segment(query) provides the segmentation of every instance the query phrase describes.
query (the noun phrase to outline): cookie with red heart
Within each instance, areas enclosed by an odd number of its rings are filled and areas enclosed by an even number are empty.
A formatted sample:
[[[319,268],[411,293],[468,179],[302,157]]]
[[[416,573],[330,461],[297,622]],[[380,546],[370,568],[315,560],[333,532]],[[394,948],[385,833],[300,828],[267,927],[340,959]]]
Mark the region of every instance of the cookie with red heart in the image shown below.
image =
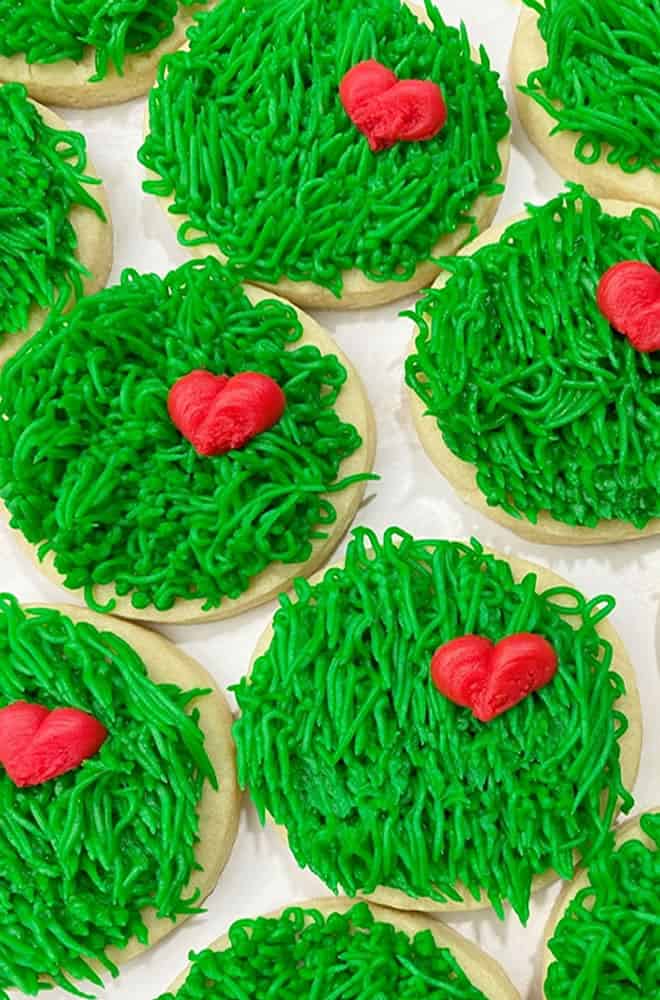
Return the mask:
[[[416,305],[414,341],[405,365],[416,432],[427,454],[464,501],[521,536],[539,542],[566,544],[610,543],[657,535],[660,531],[660,441],[654,419],[660,373],[660,215],[647,207],[625,202],[597,201],[582,188],[571,184],[565,192],[486,232],[445,266],[446,271]]]
[[[310,318],[276,297],[241,284],[217,260],[191,262],[163,278],[126,271],[120,284],[87,299],[36,336],[30,349],[0,382],[0,487],[14,527],[29,544],[44,571],[71,590],[79,590],[92,610],[115,611],[123,616],[160,622],[187,622],[229,617],[271,599],[297,575],[310,573],[322,565],[344,534],[360,504],[374,460],[375,438],[371,409],[358,374],[329,336]],[[30,439],[27,451],[18,443]]]
[[[343,564],[310,581],[298,581],[294,598],[285,596],[257,647],[250,672],[234,689],[241,714],[234,726],[240,781],[249,791],[262,821],[269,817],[284,831],[296,860],[319,876],[332,891],[363,896],[402,910],[494,909],[501,917],[507,904],[526,922],[532,892],[558,877],[572,878],[578,854],[595,858],[619,809],[630,811],[641,746],[641,713],[633,669],[620,640],[607,618],[616,603],[608,594],[590,598],[543,567],[487,553],[480,544],[416,538],[399,528],[389,528],[382,538],[366,528],[356,528]]]
[[[0,997],[15,989],[32,996],[53,983],[67,990],[82,989],[88,995],[103,987],[102,975],[117,976],[120,964],[146,950],[203,907],[230,854],[237,829],[240,803],[231,733],[232,716],[226,700],[204,669],[158,634],[75,607],[22,608],[9,593],[0,595],[0,794],[3,804],[4,828],[0,882]]]
[[[507,176],[511,126],[500,82],[483,49],[472,50],[464,29],[445,24],[439,5],[419,5],[398,0],[290,0],[285,9],[259,0],[222,0],[190,34],[189,44],[163,65],[150,96],[147,137],[138,157],[149,172],[145,190],[160,200],[183,245],[194,255],[216,254],[245,280],[276,291],[304,308],[361,308],[395,300],[428,285],[438,272],[437,258],[450,254],[491,223]]]

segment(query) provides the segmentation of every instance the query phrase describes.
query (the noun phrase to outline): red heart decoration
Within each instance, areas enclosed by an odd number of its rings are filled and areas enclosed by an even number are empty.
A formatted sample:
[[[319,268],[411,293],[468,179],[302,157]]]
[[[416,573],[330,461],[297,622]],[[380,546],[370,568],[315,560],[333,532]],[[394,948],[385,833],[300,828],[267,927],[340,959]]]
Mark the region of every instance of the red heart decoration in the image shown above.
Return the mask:
[[[623,261],[612,266],[601,277],[597,291],[597,303],[600,310],[614,328],[626,336],[638,351],[646,353],[660,350],[660,272],[650,265],[639,261]]]
[[[471,708],[475,717],[483,722],[488,722],[516,705],[531,693],[551,682],[557,670],[557,656],[549,642],[541,636],[531,633],[517,633],[503,639],[497,644],[486,638],[476,635],[466,635],[447,642],[434,653],[431,664],[432,681],[444,696],[458,705]]]
[[[400,141],[412,142],[432,139],[441,129],[447,121],[447,110],[440,88],[432,81],[412,80],[399,80],[394,73],[375,60],[367,60],[352,67],[344,76],[339,87],[340,98],[348,115],[356,126],[367,138],[371,149],[377,151],[388,148]]]
[[[96,754],[108,735],[106,728],[91,715],[75,708],[59,708],[51,711],[40,705],[19,701],[0,709],[0,762],[15,785],[25,787],[42,784],[78,767],[83,761]]]
[[[257,435],[274,425],[283,414],[286,403],[284,394],[276,382],[268,376],[253,372],[246,372],[230,377],[223,375],[217,376],[203,370],[194,370],[173,384],[168,395],[168,411],[175,426],[188,439],[199,454],[209,456],[221,454],[233,449],[241,448]]]

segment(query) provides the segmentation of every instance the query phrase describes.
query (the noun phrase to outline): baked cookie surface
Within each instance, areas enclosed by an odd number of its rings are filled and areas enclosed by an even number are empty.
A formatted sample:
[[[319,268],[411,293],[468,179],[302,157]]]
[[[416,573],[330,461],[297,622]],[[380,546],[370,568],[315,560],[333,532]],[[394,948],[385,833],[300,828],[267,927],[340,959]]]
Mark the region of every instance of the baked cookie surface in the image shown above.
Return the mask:
[[[215,0],[134,0],[129,4],[116,0],[87,0],[83,3],[66,0],[0,0],[0,80],[19,81],[27,87],[31,96],[44,103],[84,108],[118,103],[145,94],[152,85],[159,59],[165,54],[176,50],[184,42],[186,30],[199,12]]]
[[[442,924],[419,915],[398,913],[381,907],[339,898],[313,900],[286,908],[270,916],[236,921],[225,936],[192,958],[193,963],[159,1000],[206,1000],[210,989],[217,1000],[232,1000],[239,988],[245,997],[265,997],[273,983],[273,968],[277,969],[278,996],[307,1000],[320,996],[348,996],[365,989],[382,1000],[433,997],[446,993],[468,1000],[519,1000],[518,994],[499,965],[474,944]]]
[[[510,67],[520,119],[534,144],[562,176],[583,184],[594,196],[639,202],[660,207],[660,130],[657,113],[660,73],[657,54],[660,49],[660,9],[657,0],[621,0],[620,4],[602,0],[587,4],[579,0],[524,0],[511,54]]]
[[[509,121],[505,100],[484,50],[474,58],[465,32],[445,25],[438,10],[431,5],[416,14],[398,0],[322,0],[283,0],[265,5],[257,0],[225,0],[189,31],[189,47],[162,61],[149,104],[148,135],[138,157],[151,173],[144,189],[164,200],[182,242],[194,252],[216,253],[246,280],[275,289],[301,306],[356,307],[397,299],[431,280],[438,270],[432,259],[440,252],[450,253],[494,217],[508,160]],[[400,141],[376,154],[348,115],[340,98],[340,84],[348,71],[367,60],[377,60],[399,78],[431,81],[441,88],[448,119],[438,134],[426,141]]]
[[[544,997],[548,1000],[564,1000],[579,995],[588,1000],[644,1000],[660,995],[659,933],[660,917],[657,888],[660,877],[660,811],[654,810],[630,820],[616,830],[615,843],[604,850],[586,871],[581,871],[573,882],[562,892],[551,915],[546,934]]]
[[[7,368],[0,389],[4,419],[0,428],[0,491],[14,526],[43,561],[43,568],[71,590],[81,589],[90,608],[156,621],[194,621],[236,614],[287,588],[290,578],[320,566],[346,531],[360,503],[373,461],[375,441],[370,407],[358,375],[322,328],[288,304],[253,289],[247,293],[216,260],[186,264],[164,278],[125,271],[121,284],[80,302],[75,309],[43,330]],[[276,424],[240,447],[212,456],[199,454],[170,418],[167,399],[176,382],[199,370],[210,379],[253,371],[274,380],[287,397],[285,411]],[[240,420],[250,420],[249,402]]]
[[[85,138],[52,112],[30,101],[23,86],[13,83],[0,86],[0,364],[5,362],[42,325],[51,309],[68,307],[83,294],[96,291],[106,282],[112,260],[112,233],[104,192],[87,159]]]
[[[9,988],[33,995],[56,984],[69,991],[103,985],[101,975],[118,975],[117,965],[147,949],[199,909],[204,898],[211,892],[229,855],[237,829],[239,805],[229,707],[206,671],[161,636],[75,607],[23,608],[7,593],[0,598],[0,790],[4,823],[0,835],[0,996],[7,1000]],[[51,722],[64,711],[89,714],[107,730],[100,749],[74,768],[35,785],[24,775],[30,766],[42,773],[75,745],[75,732],[65,741],[51,730],[51,744],[45,748],[43,730],[32,746],[33,737],[20,739],[21,758],[11,751],[10,715],[16,704],[49,711]],[[23,774],[18,786],[8,772]]]
[[[413,316],[417,327],[413,351],[405,365],[417,431],[428,454],[465,500],[521,535],[537,541],[577,544],[615,541],[655,534],[660,530],[660,351],[642,352],[610,324],[598,305],[598,289],[604,274],[614,265],[630,259],[647,264],[649,272],[660,269],[660,221],[652,210],[626,203],[598,203],[577,186],[540,207],[529,207],[527,216],[486,233],[460,256],[443,261],[446,272],[416,306]]]
[[[349,545],[345,565],[328,570],[319,582],[296,581],[296,598],[285,597],[257,648],[251,673],[234,688],[241,713],[234,726],[241,786],[248,788],[262,821],[268,816],[285,829],[296,860],[322,878],[332,890],[371,895],[375,901],[403,909],[460,909],[492,906],[502,916],[505,901],[526,921],[531,891],[556,876],[572,877],[576,850],[591,858],[605,839],[620,804],[628,811],[639,758],[641,718],[634,674],[619,639],[604,619],[614,605],[610,596],[588,599],[555,574],[519,560],[508,563],[484,552],[479,544],[415,539],[399,529],[388,529],[382,541],[367,529],[357,528]],[[531,631],[551,642],[560,663],[553,682],[486,725],[442,695],[431,681],[433,651],[457,637],[476,634],[498,644],[504,636]]]

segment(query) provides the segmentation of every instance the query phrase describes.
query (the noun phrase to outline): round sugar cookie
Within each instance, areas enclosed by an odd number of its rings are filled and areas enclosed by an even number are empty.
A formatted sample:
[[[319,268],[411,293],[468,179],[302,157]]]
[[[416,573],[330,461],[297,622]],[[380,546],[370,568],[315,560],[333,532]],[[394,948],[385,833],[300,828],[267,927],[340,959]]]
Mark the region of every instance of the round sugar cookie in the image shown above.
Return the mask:
[[[464,250],[416,306],[414,317],[418,329],[406,365],[406,380],[416,432],[428,456],[465,502],[527,540],[551,544],[601,544],[650,536],[660,533],[660,498],[657,490],[660,450],[644,415],[647,407],[653,409],[660,369],[660,351],[642,353],[610,325],[597,304],[598,281],[609,267],[624,259],[645,259],[660,269],[660,220],[651,210],[627,202],[596,201],[577,186],[552,200],[485,232]]]
[[[113,0],[109,4],[96,0],[73,12],[65,0],[54,0],[47,4],[37,0],[38,16],[30,9],[30,0],[16,4],[11,0],[0,0],[0,19],[3,23],[4,39],[0,40],[0,81],[17,81],[23,83],[32,97],[47,104],[78,108],[90,108],[121,103],[146,94],[152,86],[161,57],[176,51],[183,44],[188,28],[193,24],[198,13],[214,5],[219,0],[152,0],[128,7]],[[53,62],[53,32],[57,35],[62,57]],[[26,49],[16,49],[20,39],[30,47],[34,61],[26,61]],[[48,49],[48,62],[39,61],[39,52]],[[86,44],[89,37],[98,40],[99,45]]]
[[[445,25],[438,10],[430,14],[418,5],[377,0],[332,0],[322,8],[299,1],[266,7],[257,0],[225,0],[190,35],[189,43],[174,57],[161,65],[149,102],[146,140],[138,156],[147,170],[146,191],[159,197],[181,240],[194,256],[215,254],[248,281],[273,290],[304,308],[362,308],[396,300],[430,283],[439,271],[435,258],[452,253],[494,219],[509,165],[510,127],[505,98],[485,57],[473,52],[464,33]],[[424,141],[400,141],[376,153],[349,117],[339,98],[340,81],[354,65],[372,59],[401,77],[435,81],[441,88],[448,119],[439,133]],[[180,99],[190,93],[196,127],[190,132],[191,115]],[[178,147],[172,144],[173,122],[177,122]],[[360,28],[367,21],[373,26],[369,33]]]
[[[4,841],[1,883],[6,905],[0,930],[0,989],[15,987],[31,995],[44,979],[66,988],[70,982],[103,985],[99,975],[118,974],[117,966],[149,949],[195,912],[214,888],[230,854],[237,831],[240,807],[229,706],[210,675],[195,661],[155,632],[71,606],[21,607],[10,594],[0,597],[0,783],[6,827],[16,833]],[[51,710],[76,710],[96,719],[107,731],[101,746],[92,753],[79,751],[82,762],[43,781],[56,753],[75,753],[82,737],[70,727],[66,731],[67,746],[45,743],[42,723],[38,784],[32,784],[30,759],[7,751],[17,724],[13,706],[18,702]],[[31,753],[27,734],[19,744]],[[15,785],[6,768],[23,784]]]
[[[89,184],[97,179],[95,168],[86,156],[85,138],[49,109],[28,100],[24,88],[16,84],[0,85],[0,164],[10,168],[0,171],[0,207],[3,219],[10,219],[10,227],[0,220],[0,259],[5,279],[0,284],[0,365],[4,364],[43,324],[59,297],[68,298],[69,307],[82,294],[91,294],[104,286],[112,264],[112,229],[107,199],[102,184]]]
[[[588,871],[582,868],[557,899],[546,928],[543,961],[544,1000],[564,1000],[573,984],[579,980],[582,996],[609,1000],[630,1000],[655,996],[660,988],[660,971],[657,960],[659,912],[657,890],[660,867],[657,851],[660,844],[660,807],[635,817],[616,828],[613,850],[604,849]]]
[[[234,725],[240,786],[248,789],[261,819],[271,818],[286,836],[297,861],[323,879],[330,888],[398,909],[441,912],[478,910],[492,905],[500,915],[508,902],[525,923],[531,894],[560,877],[572,877],[579,853],[595,853],[620,807],[629,811],[640,758],[642,718],[634,671],[619,635],[605,619],[615,602],[607,595],[588,600],[554,572],[522,560],[486,553],[478,543],[417,540],[397,527],[386,530],[382,543],[369,529],[356,528],[348,548],[346,562],[297,585],[295,597],[281,596],[281,607],[257,644],[250,672],[234,689],[241,713]],[[553,682],[486,724],[439,693],[430,678],[434,650],[458,635],[478,634],[498,643],[503,636],[532,630],[552,643],[560,664]]]
[[[379,999],[396,1000],[405,986],[409,991],[416,982],[420,991],[430,979],[442,991],[442,982],[466,1000],[519,1000],[519,995],[500,965],[475,944],[441,922],[416,914],[397,912],[378,906],[344,898],[323,898],[293,904],[265,917],[240,921],[202,953],[192,956],[192,963],[169,988],[166,996],[175,1000],[205,1000],[205,989],[216,983],[220,992],[228,956],[222,953],[233,952],[232,936],[240,934],[242,945],[239,964],[231,963],[232,981],[254,990],[249,996],[263,995],[256,991],[267,985],[267,958],[277,952],[282,981],[301,1000],[322,995],[344,996],[336,991],[353,982],[356,967],[367,969],[370,977],[378,977]],[[399,938],[398,962],[394,956],[393,943],[401,932],[409,939],[404,946]],[[336,961],[329,963],[333,938],[341,942]],[[264,963],[259,958],[259,942],[267,942]],[[414,960],[414,965],[402,961],[404,948]],[[286,960],[289,950],[293,957],[288,969]],[[308,956],[304,962],[299,961],[304,948]],[[257,944],[248,948],[247,940]],[[218,998],[230,995],[218,992]]]
[[[47,337],[34,340],[32,349],[0,384],[5,420],[0,426],[0,478],[11,521],[48,577],[82,594],[90,607],[126,617],[165,623],[186,623],[230,617],[267,601],[289,587],[291,579],[321,567],[341,539],[358,511],[374,460],[375,428],[371,408],[358,373],[324,330],[296,308],[260,290],[242,287],[211,257],[206,262],[190,262],[164,278],[126,271],[121,284],[81,303]],[[214,376],[251,371],[273,378],[287,397],[282,418],[241,447],[213,456],[200,454],[169,417],[168,396],[176,382],[199,369]],[[30,438],[48,425],[39,466],[33,466]],[[246,400],[243,417],[248,423],[258,400]],[[62,449],[58,441],[59,421],[68,444]],[[45,400],[40,386],[46,379],[50,390]]]
[[[583,185],[595,197],[632,201],[660,207],[660,135],[657,124],[657,94],[660,87],[660,71],[657,58],[657,7],[642,0],[624,0],[617,4],[596,0],[588,5],[575,0],[553,0],[552,5],[541,0],[524,0],[513,42],[509,68],[519,117],[531,141],[560,175]],[[647,165],[624,169],[621,164],[641,161]],[[550,64],[547,43],[549,31],[552,39]],[[539,12],[543,18],[543,34],[539,29]],[[631,78],[636,80],[635,88],[630,86]]]

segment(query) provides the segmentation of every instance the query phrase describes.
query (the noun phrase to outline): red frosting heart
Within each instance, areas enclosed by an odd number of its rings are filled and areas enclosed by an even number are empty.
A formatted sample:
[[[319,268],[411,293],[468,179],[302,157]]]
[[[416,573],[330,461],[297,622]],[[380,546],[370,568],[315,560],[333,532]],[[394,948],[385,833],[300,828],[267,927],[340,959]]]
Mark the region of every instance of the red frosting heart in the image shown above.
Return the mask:
[[[0,709],[0,762],[15,785],[22,787],[35,786],[51,780],[78,767],[83,761],[96,754],[108,735],[106,728],[91,715],[75,708],[59,708],[51,711],[40,705],[19,701]]]
[[[284,411],[286,403],[284,393],[275,381],[268,376],[253,372],[241,373],[232,377],[218,375],[202,370],[194,370],[177,381],[170,390],[168,397],[168,411],[175,426],[188,439],[199,454],[209,456],[221,454],[233,449],[241,448],[257,435],[269,428],[279,420]]]
[[[516,705],[528,695],[549,683],[557,671],[557,658],[554,650],[546,638],[532,633],[518,633],[502,639],[497,645],[487,638],[476,635],[466,635],[447,642],[434,653],[431,664],[432,680],[440,692],[456,704],[470,708],[477,719],[486,723]]]
[[[400,141],[412,142],[432,139],[447,121],[447,110],[440,88],[432,81],[412,80],[399,80],[394,73],[375,60],[367,60],[352,67],[344,76],[339,87],[340,98],[347,113],[358,129],[366,136],[373,152],[385,149]]]
[[[623,261],[612,266],[601,277],[597,292],[597,301],[599,309],[615,329],[626,336],[638,351],[646,353],[660,350],[660,272],[650,265],[639,261]]]

